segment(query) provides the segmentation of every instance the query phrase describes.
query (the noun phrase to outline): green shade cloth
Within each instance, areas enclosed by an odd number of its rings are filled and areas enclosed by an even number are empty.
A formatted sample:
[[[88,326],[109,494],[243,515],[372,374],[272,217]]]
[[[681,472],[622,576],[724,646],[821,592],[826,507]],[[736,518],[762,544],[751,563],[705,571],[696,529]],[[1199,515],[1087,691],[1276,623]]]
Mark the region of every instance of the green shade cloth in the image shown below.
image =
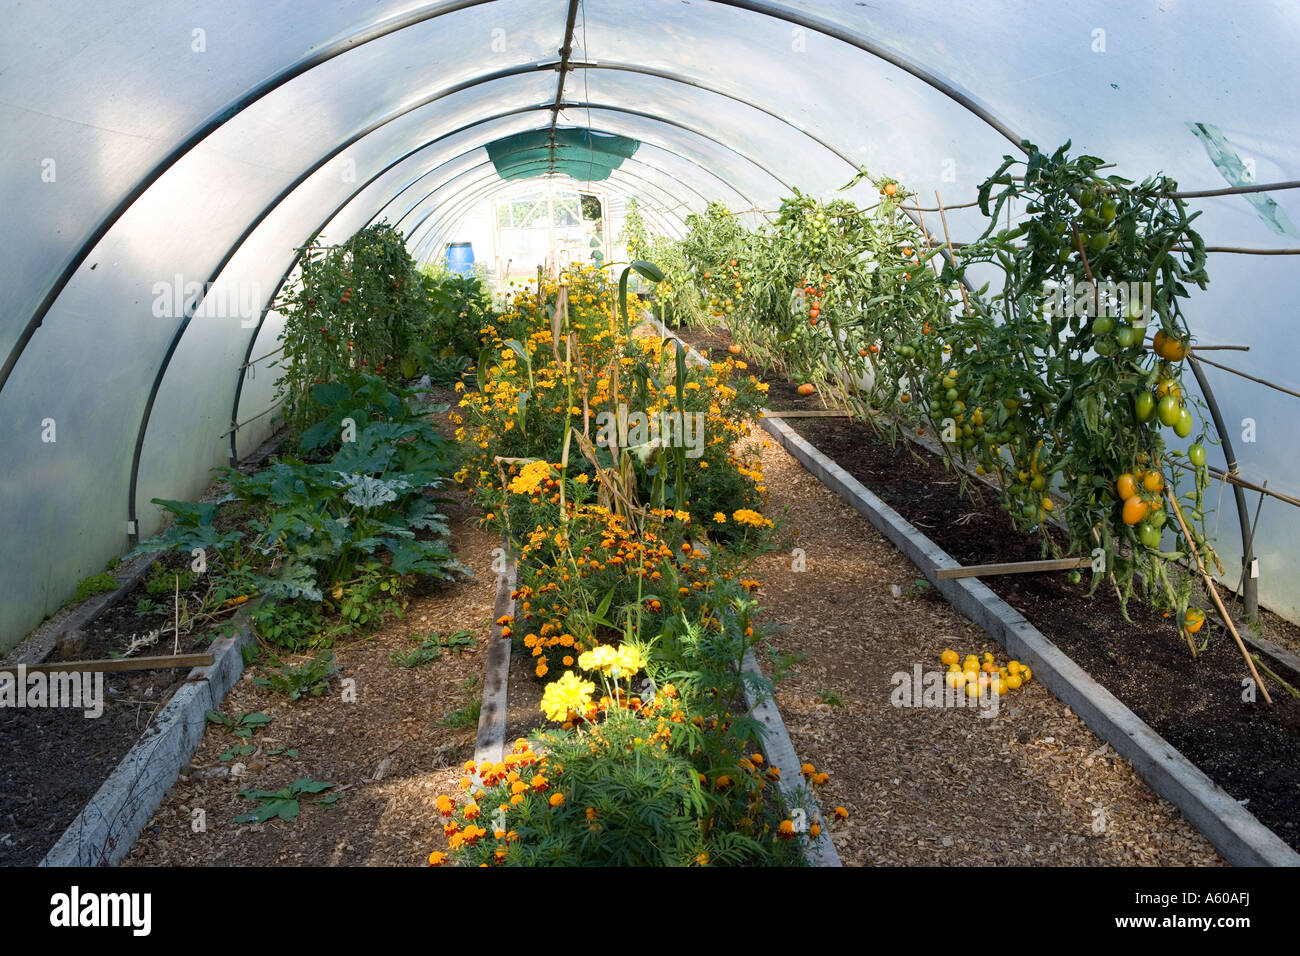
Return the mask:
[[[516,180],[541,176],[551,172],[562,173],[581,181],[598,181],[606,179],[624,160],[635,153],[640,144],[638,140],[620,135],[595,133],[583,128],[557,128],[554,133],[555,145],[552,151],[550,130],[538,130],[505,137],[486,144],[485,149],[503,180]]]

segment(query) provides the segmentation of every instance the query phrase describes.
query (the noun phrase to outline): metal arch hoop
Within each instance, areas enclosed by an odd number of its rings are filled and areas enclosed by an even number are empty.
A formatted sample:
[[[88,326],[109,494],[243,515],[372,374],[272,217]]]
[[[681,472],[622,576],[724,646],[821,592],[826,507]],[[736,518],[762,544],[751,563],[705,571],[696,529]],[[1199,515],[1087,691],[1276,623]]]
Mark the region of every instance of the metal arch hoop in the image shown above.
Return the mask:
[[[495,0],[452,0],[438,9],[414,11],[339,39],[274,74],[206,119],[156,163],[94,227],[68,261],[37,307],[0,369],[0,391],[4,388],[24,350],[59,296],[96,246],[143,193],[216,129],[255,103],[307,71],[357,47],[425,21],[487,3]],[[708,0],[718,4],[746,10],[826,34],[900,68],[958,103],[1022,149],[1022,140],[986,108],[939,77],[899,55],[831,23],[755,0]]]
[[[638,164],[645,166],[672,180],[691,192],[706,202],[708,198],[687,183],[671,173],[643,160],[637,160]],[[401,221],[409,215],[430,197],[446,184],[442,182],[439,186],[427,193],[419,200],[402,214],[398,219],[393,222],[395,226],[400,225]],[[713,172],[705,167],[694,164],[702,171],[712,176],[730,189],[747,202],[752,202],[752,199],[744,193],[727,183],[718,174]],[[422,217],[418,223],[411,227],[411,233],[412,237],[416,231],[425,220],[427,217]],[[436,167],[428,171],[425,175],[434,171],[441,167]],[[529,149],[515,151],[516,153],[527,152]],[[451,162],[461,157],[457,156],[447,162]],[[673,198],[680,201],[680,197],[673,196]],[[372,217],[367,224],[374,221],[374,217]],[[636,160],[636,156],[631,158]],[[376,212],[376,216],[380,213]]]
[[[440,222],[436,221],[430,225],[428,234],[420,239],[416,238],[425,223],[436,210],[436,207],[426,212],[410,229],[408,236],[413,250],[418,249],[428,237],[436,235]],[[698,191],[694,187],[652,164],[633,157],[624,161],[624,167],[630,162],[634,166],[643,166],[671,179],[707,203],[709,198]],[[462,197],[455,201],[455,216],[463,215],[462,210],[482,196],[482,192],[472,196]],[[440,189],[444,188],[445,182],[426,195],[414,206],[404,214],[403,218],[416,209]],[[753,204],[753,199],[734,187],[723,183],[745,202]],[[720,177],[703,167],[698,167],[703,171],[712,175],[721,181]],[[666,193],[680,204],[681,198],[670,193]],[[442,218],[441,223],[450,223],[452,216]],[[654,183],[641,177],[637,178],[661,189]]]

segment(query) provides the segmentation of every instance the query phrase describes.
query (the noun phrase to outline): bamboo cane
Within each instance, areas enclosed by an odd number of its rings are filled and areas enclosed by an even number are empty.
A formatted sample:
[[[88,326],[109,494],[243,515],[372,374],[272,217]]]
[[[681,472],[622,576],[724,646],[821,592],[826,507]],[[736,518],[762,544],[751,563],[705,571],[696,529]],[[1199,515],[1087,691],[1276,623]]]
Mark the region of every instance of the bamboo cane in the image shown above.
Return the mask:
[[[1206,569],[1189,531],[1180,507],[1170,485],[1166,484],[1165,491],[1198,570],[1202,577],[1207,590],[1220,615],[1242,654],[1254,679],[1267,703],[1272,704],[1272,699],[1260,676],[1258,671],[1219,595],[1213,580]]]

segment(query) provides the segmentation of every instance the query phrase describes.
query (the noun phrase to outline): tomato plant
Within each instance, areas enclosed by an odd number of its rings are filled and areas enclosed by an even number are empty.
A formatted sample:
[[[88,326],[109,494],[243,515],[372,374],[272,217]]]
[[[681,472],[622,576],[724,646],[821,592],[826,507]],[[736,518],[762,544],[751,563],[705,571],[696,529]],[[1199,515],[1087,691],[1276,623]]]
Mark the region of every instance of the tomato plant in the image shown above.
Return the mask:
[[[311,399],[312,387],[337,380],[351,369],[364,369],[392,382],[401,378],[427,320],[429,305],[422,278],[405,247],[403,237],[385,222],[363,229],[339,246],[320,246],[313,241],[303,248],[297,282],[280,296],[274,306],[286,319],[282,332],[283,357],[272,363],[283,371],[276,384],[285,398],[285,420],[298,431],[317,419],[321,410]]]
[[[1049,156],[1027,143],[1025,158],[1009,158],[980,186],[979,204],[990,225],[950,262],[906,213],[910,193],[894,178],[873,179],[881,199],[865,209],[843,200],[823,202],[796,191],[783,201],[774,221],[752,231],[718,203],[687,219],[688,233],[679,243],[656,246],[659,261],[677,261],[675,298],[691,314],[723,321],[747,353],[896,436],[925,423],[942,439],[946,456],[998,479],[1002,504],[1021,531],[1033,531],[1051,515],[1064,523],[1070,553],[1101,551],[1125,602],[1140,581],[1148,601],[1183,614],[1191,589],[1190,578],[1168,574],[1167,563],[1188,556],[1187,537],[1216,563],[1204,534],[1204,425],[1188,452],[1195,479],[1189,492],[1181,493],[1165,430],[1187,439],[1197,427],[1196,405],[1181,386],[1181,366],[1191,342],[1181,308],[1190,287],[1207,285],[1205,247],[1173,182],[1159,175],[1139,183],[1104,173],[1100,158],[1068,155],[1069,143]],[[969,280],[991,266],[1000,279],[977,290]],[[1020,222],[998,227],[1009,210],[1024,210]],[[1130,495],[1119,494],[1115,480],[1127,473]],[[1183,521],[1175,520],[1165,495],[1177,502]],[[1058,549],[1053,538],[1043,536],[1045,553]],[[1066,501],[1058,510],[1052,492]]]

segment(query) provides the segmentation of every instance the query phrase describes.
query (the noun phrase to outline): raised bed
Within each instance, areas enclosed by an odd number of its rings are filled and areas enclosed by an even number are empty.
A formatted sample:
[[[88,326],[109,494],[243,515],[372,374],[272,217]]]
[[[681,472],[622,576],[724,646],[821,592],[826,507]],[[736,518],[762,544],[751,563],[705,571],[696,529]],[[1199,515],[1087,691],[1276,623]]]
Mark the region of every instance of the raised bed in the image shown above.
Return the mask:
[[[191,753],[197,740],[187,722],[195,701],[206,695],[216,708],[230,685],[226,677],[243,669],[242,658],[236,649],[228,661],[220,655],[211,667],[154,669],[104,675],[105,713],[90,721],[79,711],[63,709],[0,709],[0,745],[7,755],[0,776],[0,864],[35,865],[45,860],[81,864],[116,861],[129,847],[139,827],[125,836],[141,811],[145,821],[175,776],[164,759],[157,770],[144,768],[143,757],[172,749],[178,727]],[[135,603],[146,598],[145,579],[164,557],[142,555],[118,569],[118,589],[89,599],[66,616],[39,629],[11,653],[6,665],[57,664],[60,659],[105,659],[124,650],[127,639],[172,624],[171,594],[158,598],[159,610],[140,615]],[[226,638],[208,645],[206,632],[184,636],[179,650],[230,654]],[[244,465],[259,463],[273,454],[281,439],[272,437],[244,461]],[[140,650],[139,656],[172,653],[171,636],[163,635],[155,646]],[[154,794],[152,780],[169,777],[167,784]],[[198,733],[201,737],[203,706],[199,708]],[[233,614],[243,617],[248,605]],[[123,802],[112,794],[127,794]]]
[[[959,566],[959,562],[808,440],[808,436],[839,435],[836,452],[872,445],[866,428],[842,418],[793,417],[787,424],[771,414],[763,426],[812,472],[870,521],[910,558],[953,605],[985,629],[1012,654],[1030,662],[1049,688],[1085,719],[1093,731],[1130,759],[1151,785],[1182,810],[1228,860],[1235,863],[1296,865],[1300,860],[1293,847],[1242,806],[1255,801],[1235,799],[1129,707],[1090,676],[1098,659],[1106,663],[1108,653],[1157,657],[1168,670],[1193,666],[1169,624],[1132,602],[1133,625],[1105,605],[1105,596],[1089,601],[1085,585],[1066,585],[1064,574],[998,580],[997,588],[1016,599],[1039,593],[1042,603],[1062,614],[1067,604],[1071,623],[1092,615],[1091,627],[1062,650],[1050,641],[1022,614],[977,579],[941,580],[935,571]],[[1210,647],[1218,650],[1220,670],[1211,686],[1197,684],[1173,716],[1221,744],[1224,752],[1212,769],[1232,768],[1242,775],[1229,781],[1235,787],[1254,783],[1258,792],[1283,798],[1267,802],[1269,822],[1290,834],[1296,823],[1285,786],[1296,771],[1296,761],[1272,754],[1279,766],[1268,771],[1253,763],[1251,747],[1261,735],[1282,744],[1295,743],[1296,704],[1288,695],[1275,693],[1278,704],[1265,713],[1263,702],[1250,706],[1239,719],[1247,731],[1245,752],[1231,749],[1242,742],[1241,727],[1218,728],[1197,722],[1209,704],[1238,700],[1237,671],[1244,671],[1240,658],[1221,633]],[[958,552],[962,564],[1038,558],[1037,540],[1019,540],[1019,549],[1004,554],[1004,540],[987,525],[968,527],[954,519],[984,510],[991,521],[1001,514],[994,501],[982,508],[957,495],[956,479],[936,461],[919,465],[905,449],[880,446],[896,474],[888,490],[923,499],[932,507],[916,511],[931,534],[969,536],[971,546]],[[1135,691],[1149,691],[1155,674],[1132,687],[1098,667],[1102,679],[1128,700]],[[813,403],[796,399],[789,384],[771,379],[773,402],[811,408]],[[1116,648],[1119,632],[1144,639],[1134,646]],[[1289,653],[1275,647],[1275,661],[1284,667]],[[1285,780],[1280,794],[1268,791],[1271,780]],[[1197,666],[1213,666],[1207,653]],[[1085,659],[1083,668],[1071,658],[1076,654]]]

